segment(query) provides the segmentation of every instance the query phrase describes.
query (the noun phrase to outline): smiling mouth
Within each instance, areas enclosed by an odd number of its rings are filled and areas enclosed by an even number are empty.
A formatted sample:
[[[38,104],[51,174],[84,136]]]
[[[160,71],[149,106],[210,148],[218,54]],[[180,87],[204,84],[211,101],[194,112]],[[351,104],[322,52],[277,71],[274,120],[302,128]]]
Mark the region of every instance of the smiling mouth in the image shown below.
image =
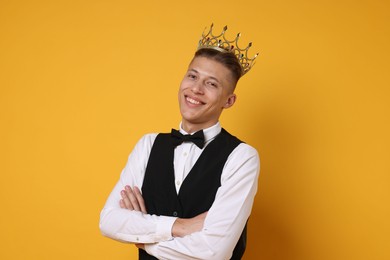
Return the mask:
[[[192,104],[196,105],[205,104],[201,102],[193,99],[187,96],[186,97],[186,101]]]

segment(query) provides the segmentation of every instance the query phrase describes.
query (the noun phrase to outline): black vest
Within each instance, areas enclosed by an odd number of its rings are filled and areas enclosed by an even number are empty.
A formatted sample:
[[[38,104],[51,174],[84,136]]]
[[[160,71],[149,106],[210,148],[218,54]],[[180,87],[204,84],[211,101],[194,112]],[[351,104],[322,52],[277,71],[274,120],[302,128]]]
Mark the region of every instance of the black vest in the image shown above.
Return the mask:
[[[170,134],[159,134],[156,138],[149,157],[142,188],[142,192],[148,214],[152,214],[170,216],[176,216],[182,218],[190,218],[209,210],[215,198],[216,193],[221,184],[220,183],[221,174],[226,161],[231,152],[242,142],[223,129],[221,133],[212,141],[208,144],[183,182],[178,194],[176,193],[173,160],[174,156],[174,148]],[[246,247],[246,225],[233,253],[232,259],[236,260],[241,259]],[[139,259],[143,260],[158,259],[139,249]]]

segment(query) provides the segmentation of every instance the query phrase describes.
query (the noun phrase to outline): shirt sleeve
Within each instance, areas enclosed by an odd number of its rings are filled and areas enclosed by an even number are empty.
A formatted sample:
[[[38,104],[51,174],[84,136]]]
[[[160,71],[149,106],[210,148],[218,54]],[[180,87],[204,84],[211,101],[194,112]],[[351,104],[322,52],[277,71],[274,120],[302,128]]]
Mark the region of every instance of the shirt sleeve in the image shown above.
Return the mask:
[[[257,152],[253,147],[242,143],[231,153],[224,167],[221,178],[221,187],[218,189],[215,200],[206,217],[202,231],[191,234],[187,236],[153,244],[145,245],[145,250],[150,254],[160,259],[229,259],[248,219],[251,211],[255,195],[257,191],[257,186],[260,167],[260,160]]]
[[[120,178],[108,198],[104,207],[101,212],[99,226],[103,235],[119,241],[133,243],[154,243],[162,241],[166,241],[172,239],[171,230],[176,217],[160,216],[145,214],[138,211],[134,211],[120,208],[119,202],[121,198],[120,193],[126,185],[132,186],[142,187],[143,178],[151,149],[157,134],[149,134],[140,139],[129,156],[127,163],[121,174]]]

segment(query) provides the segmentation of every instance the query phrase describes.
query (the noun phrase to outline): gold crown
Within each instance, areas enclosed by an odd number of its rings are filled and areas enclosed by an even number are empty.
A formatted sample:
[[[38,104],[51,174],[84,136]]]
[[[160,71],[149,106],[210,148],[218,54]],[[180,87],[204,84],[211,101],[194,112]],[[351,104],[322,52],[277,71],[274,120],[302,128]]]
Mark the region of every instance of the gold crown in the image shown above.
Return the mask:
[[[234,54],[237,58],[241,66],[243,72],[242,75],[246,74],[253,66],[255,64],[255,60],[258,55],[258,53],[252,58],[248,58],[248,50],[252,45],[251,41],[246,48],[240,48],[238,45],[238,41],[242,33],[238,33],[235,39],[230,41],[225,37],[225,33],[227,29],[227,25],[223,28],[222,33],[216,36],[212,34],[213,25],[212,23],[209,30],[206,35],[203,30],[201,39],[199,41],[198,50],[204,48],[211,48],[223,52],[230,52]]]

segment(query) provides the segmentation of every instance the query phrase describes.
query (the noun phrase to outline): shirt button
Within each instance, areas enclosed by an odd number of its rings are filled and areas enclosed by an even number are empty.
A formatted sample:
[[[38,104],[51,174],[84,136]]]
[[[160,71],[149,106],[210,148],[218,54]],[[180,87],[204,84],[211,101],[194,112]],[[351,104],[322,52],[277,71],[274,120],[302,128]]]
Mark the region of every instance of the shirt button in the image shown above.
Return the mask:
[[[181,181],[180,180],[176,180],[176,184],[178,187],[181,183]]]
[[[179,214],[175,211],[173,213],[174,218],[175,217]]]
[[[185,158],[187,156],[187,152],[184,152],[183,155]]]

